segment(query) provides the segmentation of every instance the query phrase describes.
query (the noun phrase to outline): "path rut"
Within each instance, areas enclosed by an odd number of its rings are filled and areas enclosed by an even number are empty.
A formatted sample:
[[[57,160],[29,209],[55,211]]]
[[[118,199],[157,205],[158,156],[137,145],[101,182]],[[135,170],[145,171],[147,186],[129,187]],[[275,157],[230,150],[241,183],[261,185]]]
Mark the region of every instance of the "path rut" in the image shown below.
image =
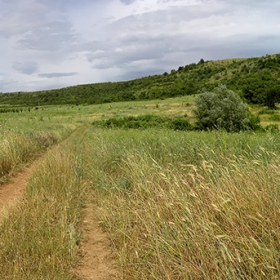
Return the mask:
[[[83,223],[82,235],[83,237],[82,239],[80,252],[82,256],[82,260],[79,266],[76,271],[76,273],[81,279],[90,280],[116,280],[120,279],[116,266],[115,262],[112,256],[112,250],[111,252],[109,241],[106,234],[102,229],[100,225],[96,216],[95,205],[90,201],[86,204],[85,211],[85,215]]]
[[[5,185],[0,186],[0,219],[2,215],[4,208],[8,207],[14,203],[22,197],[24,193],[25,186],[29,178],[31,177],[33,169],[43,160],[43,156],[36,160],[29,166],[25,167],[21,172],[12,178],[12,182],[4,184]]]
[[[102,229],[98,222],[95,209],[96,206],[89,200],[88,201],[85,208],[85,214],[82,226],[82,237],[80,249],[81,259],[79,266],[75,269],[74,273],[81,279],[88,280],[116,280],[121,279],[117,271],[115,263],[112,257],[112,252],[110,248],[109,241],[106,234]],[[31,176],[34,169],[43,161],[47,154],[47,153],[34,161],[30,166],[24,168],[19,174],[12,178],[12,182],[4,185],[0,186],[0,222],[6,209],[13,205],[23,197],[26,184]]]

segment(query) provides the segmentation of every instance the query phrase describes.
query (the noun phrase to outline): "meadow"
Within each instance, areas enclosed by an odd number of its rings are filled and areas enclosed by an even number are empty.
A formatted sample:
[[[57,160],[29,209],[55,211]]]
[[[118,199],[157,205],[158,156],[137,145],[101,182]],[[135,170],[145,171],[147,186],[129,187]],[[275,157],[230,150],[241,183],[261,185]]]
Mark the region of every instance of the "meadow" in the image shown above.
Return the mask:
[[[70,134],[75,127],[75,124],[67,123],[59,121],[53,121],[48,117],[46,122],[42,116],[37,116],[32,113],[5,113],[0,115],[0,175],[1,173],[0,184],[1,184],[7,181],[11,175],[18,173],[24,165],[37,157],[50,146],[59,142]]]
[[[122,279],[280,279],[280,224],[279,220],[280,168],[280,134],[277,129],[280,119],[279,110],[269,110],[264,107],[256,106],[250,108],[253,113],[259,113],[262,126],[270,125],[270,130],[255,132],[227,133],[223,131],[202,132],[194,131],[177,131],[159,128],[143,129],[106,129],[93,126],[93,121],[130,116],[151,115],[166,117],[186,117],[192,124],[195,120],[193,113],[193,95],[163,100],[113,103],[81,106],[45,106],[28,110],[0,114],[1,181],[6,181],[41,154],[45,153],[46,157],[37,167],[27,185],[24,198],[15,205],[6,208],[0,223],[0,270],[2,279],[78,279],[74,269],[80,262],[79,248],[85,201],[89,199],[95,203],[100,223],[109,236],[113,253]]]
[[[92,135],[92,159],[94,159],[91,175],[92,186],[97,192],[96,202],[99,206],[104,228],[108,231],[114,245],[119,263],[123,269],[124,279],[274,279],[279,277],[279,171],[279,136],[266,135],[244,134],[229,135],[223,132],[209,133],[161,131],[157,130],[133,131],[112,130],[107,132],[99,131]]]

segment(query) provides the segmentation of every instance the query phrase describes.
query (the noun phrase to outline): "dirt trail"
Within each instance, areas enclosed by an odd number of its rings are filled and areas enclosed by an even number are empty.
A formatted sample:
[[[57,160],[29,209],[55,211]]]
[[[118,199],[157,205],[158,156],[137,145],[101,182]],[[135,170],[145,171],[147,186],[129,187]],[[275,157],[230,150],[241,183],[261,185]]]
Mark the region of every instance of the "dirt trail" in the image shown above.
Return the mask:
[[[4,208],[10,205],[15,202],[23,196],[26,183],[31,176],[33,171],[44,159],[46,157],[49,150],[48,149],[45,153],[38,158],[34,160],[30,165],[26,164],[26,165],[20,173],[15,176],[11,178],[12,182],[0,186],[0,219]],[[59,145],[65,141],[73,134],[78,132],[81,128],[77,128],[79,129],[74,130],[68,137],[61,142],[53,146]]]
[[[12,182],[0,186],[0,219],[4,208],[14,203],[23,196],[24,192],[25,186],[29,178],[31,177],[33,169],[42,161],[44,156],[42,156],[36,160],[31,163],[31,165],[24,167],[24,169],[18,174],[16,176],[12,177]]]
[[[91,202],[87,202],[85,209],[85,214],[82,226],[82,233],[83,235],[81,245],[81,261],[79,266],[74,272],[80,279],[87,280],[117,280],[121,279],[118,274],[115,263],[112,257],[112,253],[110,249],[109,240],[99,224],[96,215],[96,206]],[[4,212],[3,210],[14,204],[23,197],[26,184],[31,176],[34,169],[43,161],[47,154],[46,152],[45,154],[23,169],[19,174],[12,178],[12,182],[4,185],[0,186],[0,221],[3,217]]]
[[[76,271],[76,273],[81,279],[90,280],[118,280],[122,278],[120,278],[116,268],[116,265],[112,256],[112,252],[110,248],[109,241],[105,233],[98,222],[95,209],[96,207],[92,202],[88,202],[86,205],[82,231],[83,236],[81,244],[81,250],[82,260],[79,266]]]
[[[80,250],[81,260],[79,264],[75,269],[74,273],[78,276],[79,279],[88,280],[120,280],[121,278],[116,266],[115,260],[113,258],[109,240],[106,234],[101,227],[98,221],[96,207],[96,205],[91,198],[95,196],[90,190],[87,196],[87,202],[85,206],[85,210],[84,217],[82,225],[82,237],[81,241]],[[88,150],[88,146],[86,144],[84,150],[85,155],[90,154]]]

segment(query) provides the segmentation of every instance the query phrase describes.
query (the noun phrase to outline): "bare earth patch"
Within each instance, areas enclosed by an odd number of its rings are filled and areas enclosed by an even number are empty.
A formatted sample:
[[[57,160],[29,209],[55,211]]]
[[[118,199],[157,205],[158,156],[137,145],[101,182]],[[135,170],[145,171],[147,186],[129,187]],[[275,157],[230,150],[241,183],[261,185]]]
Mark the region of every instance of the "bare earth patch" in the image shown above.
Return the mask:
[[[86,205],[82,232],[83,236],[81,244],[81,249],[82,261],[76,271],[77,277],[78,275],[81,279],[90,280],[116,280],[121,279],[118,274],[114,260],[110,248],[109,241],[105,233],[98,222],[95,211],[95,206],[93,203],[89,202]]]
[[[41,162],[42,158],[35,160],[29,167],[25,167],[21,172],[14,177],[12,178],[12,182],[0,186],[0,219],[4,208],[10,206],[23,196],[24,192],[25,186],[29,178],[31,177],[33,169]]]

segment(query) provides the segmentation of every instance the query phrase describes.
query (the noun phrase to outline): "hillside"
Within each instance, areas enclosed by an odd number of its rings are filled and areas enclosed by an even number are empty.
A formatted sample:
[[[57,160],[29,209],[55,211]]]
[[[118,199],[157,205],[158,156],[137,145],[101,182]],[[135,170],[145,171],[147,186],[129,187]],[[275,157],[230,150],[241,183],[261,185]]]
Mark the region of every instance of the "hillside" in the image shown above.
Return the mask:
[[[96,104],[120,101],[154,99],[163,99],[171,97],[189,95],[195,94],[204,87],[210,89],[220,84],[226,84],[228,88],[236,91],[250,103],[267,105],[272,108],[280,96],[279,84],[280,62],[280,54],[244,59],[233,59],[214,61],[204,61],[202,58],[198,63],[194,63],[184,66],[180,66],[177,70],[173,69],[170,73],[166,72],[160,75],[155,75],[124,82],[113,82],[79,85],[58,89],[33,92],[20,92],[4,94],[0,94],[0,101],[3,111],[3,106],[35,106],[59,104]]]

